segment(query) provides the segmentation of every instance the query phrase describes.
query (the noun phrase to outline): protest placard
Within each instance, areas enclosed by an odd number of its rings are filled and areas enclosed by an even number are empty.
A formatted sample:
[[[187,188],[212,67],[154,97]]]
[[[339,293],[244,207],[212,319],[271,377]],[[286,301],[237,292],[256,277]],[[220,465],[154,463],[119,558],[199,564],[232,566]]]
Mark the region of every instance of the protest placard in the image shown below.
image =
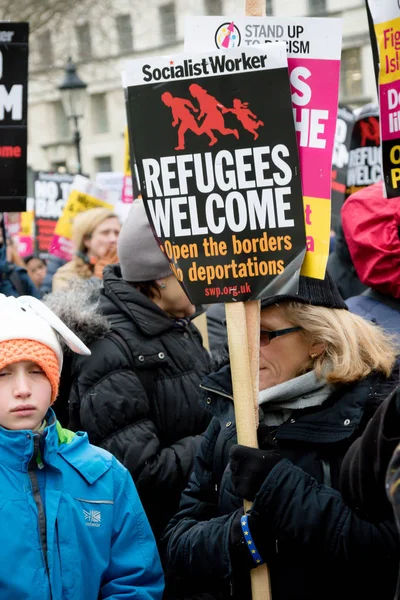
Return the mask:
[[[61,215],[57,222],[52,240],[50,246],[50,252],[56,256],[68,261],[72,259],[73,254],[72,231],[72,224],[75,217],[78,213],[97,207],[104,207],[112,210],[114,206],[113,202],[115,195],[110,193],[106,188],[101,187],[85,177],[77,175],[73,179],[69,196]]]
[[[15,23],[3,21],[0,25],[0,125],[1,132],[0,153],[0,211],[7,211],[14,212],[26,210],[27,181],[27,97],[28,75],[28,47],[29,23]]]
[[[33,211],[34,202],[34,198],[27,198],[27,212],[10,212],[4,213],[4,223],[7,236],[12,242],[17,251],[19,256],[23,258],[34,252],[34,209]]]
[[[286,43],[290,77],[294,118],[298,141],[303,193],[307,241],[307,251],[301,274],[319,278],[324,278],[329,249],[331,206],[331,168],[338,102],[342,19],[324,18],[239,17],[232,19],[217,17],[187,17],[185,25],[185,50],[192,51],[198,48],[217,48],[224,50],[240,47],[256,47],[278,41]]]
[[[346,198],[353,193],[380,180],[381,178],[381,162],[380,141],[379,118],[379,107],[375,104],[371,103],[366,105],[356,113],[355,120],[352,132],[347,173],[346,192]]]
[[[386,197],[391,198],[400,196],[400,7],[399,2],[384,2],[376,0],[368,0],[368,4],[373,21],[379,56],[379,83],[378,88],[380,119],[381,149],[383,178]]]
[[[38,172],[35,174],[34,193],[35,201],[34,206],[35,216],[36,250],[42,255],[46,255],[49,251],[50,246],[58,220],[61,216],[65,205],[69,195],[74,175],[66,173],[58,173]]]
[[[116,172],[113,171],[109,172],[100,172],[96,173],[95,179],[95,183],[102,187],[107,189],[115,195],[115,203],[122,200],[122,195],[124,175],[123,172]]]
[[[122,202],[129,204],[133,202],[132,176],[130,161],[129,141],[128,128],[126,128],[124,135],[124,166],[123,179],[122,198]]]
[[[128,128],[126,128],[125,133],[125,140],[124,163],[124,174],[122,194],[122,202],[128,204],[132,203],[133,200],[140,195],[138,184],[137,172],[136,171],[135,164],[133,164],[133,172],[131,166],[131,159],[129,147],[129,139]]]
[[[21,213],[20,229],[17,240],[18,246],[17,246],[19,255],[23,258],[34,253],[35,248],[34,247],[35,227],[34,226],[34,210],[30,210]]]
[[[353,111],[349,108],[339,104],[335,136],[332,163],[332,179],[331,183],[332,193],[332,218],[331,227],[335,230],[341,223],[340,211],[343,203],[346,197],[346,191],[347,171],[352,134],[355,117]]]
[[[266,296],[300,270],[305,251],[304,217],[296,136],[293,121],[285,44],[274,44],[267,48],[235,49],[228,55],[217,52],[150,58],[130,62],[123,79],[127,92],[128,122],[135,134],[132,142],[148,218],[177,278],[194,304],[251,300]]]

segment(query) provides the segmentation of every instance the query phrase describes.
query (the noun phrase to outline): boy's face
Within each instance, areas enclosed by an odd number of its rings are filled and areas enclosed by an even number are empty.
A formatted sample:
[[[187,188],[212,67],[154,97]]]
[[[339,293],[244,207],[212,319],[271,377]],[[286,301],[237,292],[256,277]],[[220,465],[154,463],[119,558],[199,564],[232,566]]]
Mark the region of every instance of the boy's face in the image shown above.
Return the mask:
[[[28,361],[22,361],[17,363],[11,364],[0,371],[0,426],[10,430],[20,430],[24,429],[35,430],[40,426],[51,402],[52,391],[50,382],[44,372],[36,363]]]

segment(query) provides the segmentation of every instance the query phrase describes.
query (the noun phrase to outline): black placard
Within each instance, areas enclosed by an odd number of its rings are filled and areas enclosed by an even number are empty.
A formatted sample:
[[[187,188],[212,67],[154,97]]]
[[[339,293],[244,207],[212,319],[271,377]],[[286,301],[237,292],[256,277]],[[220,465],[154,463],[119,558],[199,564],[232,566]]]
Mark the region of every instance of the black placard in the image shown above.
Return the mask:
[[[49,252],[50,245],[53,238],[54,230],[61,215],[65,204],[68,198],[74,175],[66,173],[55,173],[37,172],[35,178],[35,191],[34,195],[35,199],[35,236],[36,250],[42,255]]]
[[[1,22],[0,27],[0,132],[1,137],[0,150],[0,211],[20,212],[26,210],[27,182],[27,97],[28,75],[28,45],[29,23],[15,23]]]
[[[349,153],[355,116],[353,112],[350,108],[339,104],[332,162],[331,200],[332,198],[332,221],[331,219],[332,228],[336,230],[340,223],[340,211],[343,203],[346,197],[346,190],[347,170],[349,158]]]
[[[129,86],[127,102],[130,141],[138,168],[140,184],[148,215],[162,248],[172,264],[172,269],[194,304],[251,300],[270,294],[280,277],[284,279],[300,269],[305,250],[304,216],[297,147],[287,68],[247,69],[245,73],[235,66],[252,64],[251,52],[232,53],[229,66],[225,75],[194,77],[198,68],[204,73],[213,68],[216,60],[222,63],[224,55],[200,57],[186,60],[182,57],[172,57],[166,69],[158,69],[161,59],[150,60],[143,68],[143,81],[167,73],[168,81]]]
[[[353,193],[382,179],[380,140],[379,113],[379,107],[372,103],[364,106],[356,117],[353,129],[349,157],[347,175],[346,198]]]

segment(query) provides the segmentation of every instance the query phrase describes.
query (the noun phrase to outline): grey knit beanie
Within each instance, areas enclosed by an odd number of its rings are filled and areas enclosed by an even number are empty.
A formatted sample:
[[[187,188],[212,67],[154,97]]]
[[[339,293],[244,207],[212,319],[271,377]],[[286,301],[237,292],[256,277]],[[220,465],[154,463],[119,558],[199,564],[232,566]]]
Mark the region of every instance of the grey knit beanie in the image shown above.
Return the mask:
[[[127,219],[123,225],[118,240],[118,254],[123,280],[130,282],[140,282],[151,281],[172,275],[168,260],[160,249],[151,229],[144,206],[143,199],[135,199],[129,212]]]

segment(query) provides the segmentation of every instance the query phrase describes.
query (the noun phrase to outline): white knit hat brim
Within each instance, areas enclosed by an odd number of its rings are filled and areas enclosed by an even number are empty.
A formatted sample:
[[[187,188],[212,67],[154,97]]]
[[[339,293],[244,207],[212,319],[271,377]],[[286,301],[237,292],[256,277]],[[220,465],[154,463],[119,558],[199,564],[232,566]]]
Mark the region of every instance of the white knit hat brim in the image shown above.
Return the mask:
[[[11,340],[26,339],[39,342],[47,346],[54,351],[59,363],[61,372],[63,360],[63,352],[59,341],[57,337],[56,332],[62,336],[68,346],[75,352],[80,354],[89,355],[90,351],[83,343],[52,311],[39,300],[30,296],[22,296],[18,298],[7,297],[0,293],[0,342]]]

